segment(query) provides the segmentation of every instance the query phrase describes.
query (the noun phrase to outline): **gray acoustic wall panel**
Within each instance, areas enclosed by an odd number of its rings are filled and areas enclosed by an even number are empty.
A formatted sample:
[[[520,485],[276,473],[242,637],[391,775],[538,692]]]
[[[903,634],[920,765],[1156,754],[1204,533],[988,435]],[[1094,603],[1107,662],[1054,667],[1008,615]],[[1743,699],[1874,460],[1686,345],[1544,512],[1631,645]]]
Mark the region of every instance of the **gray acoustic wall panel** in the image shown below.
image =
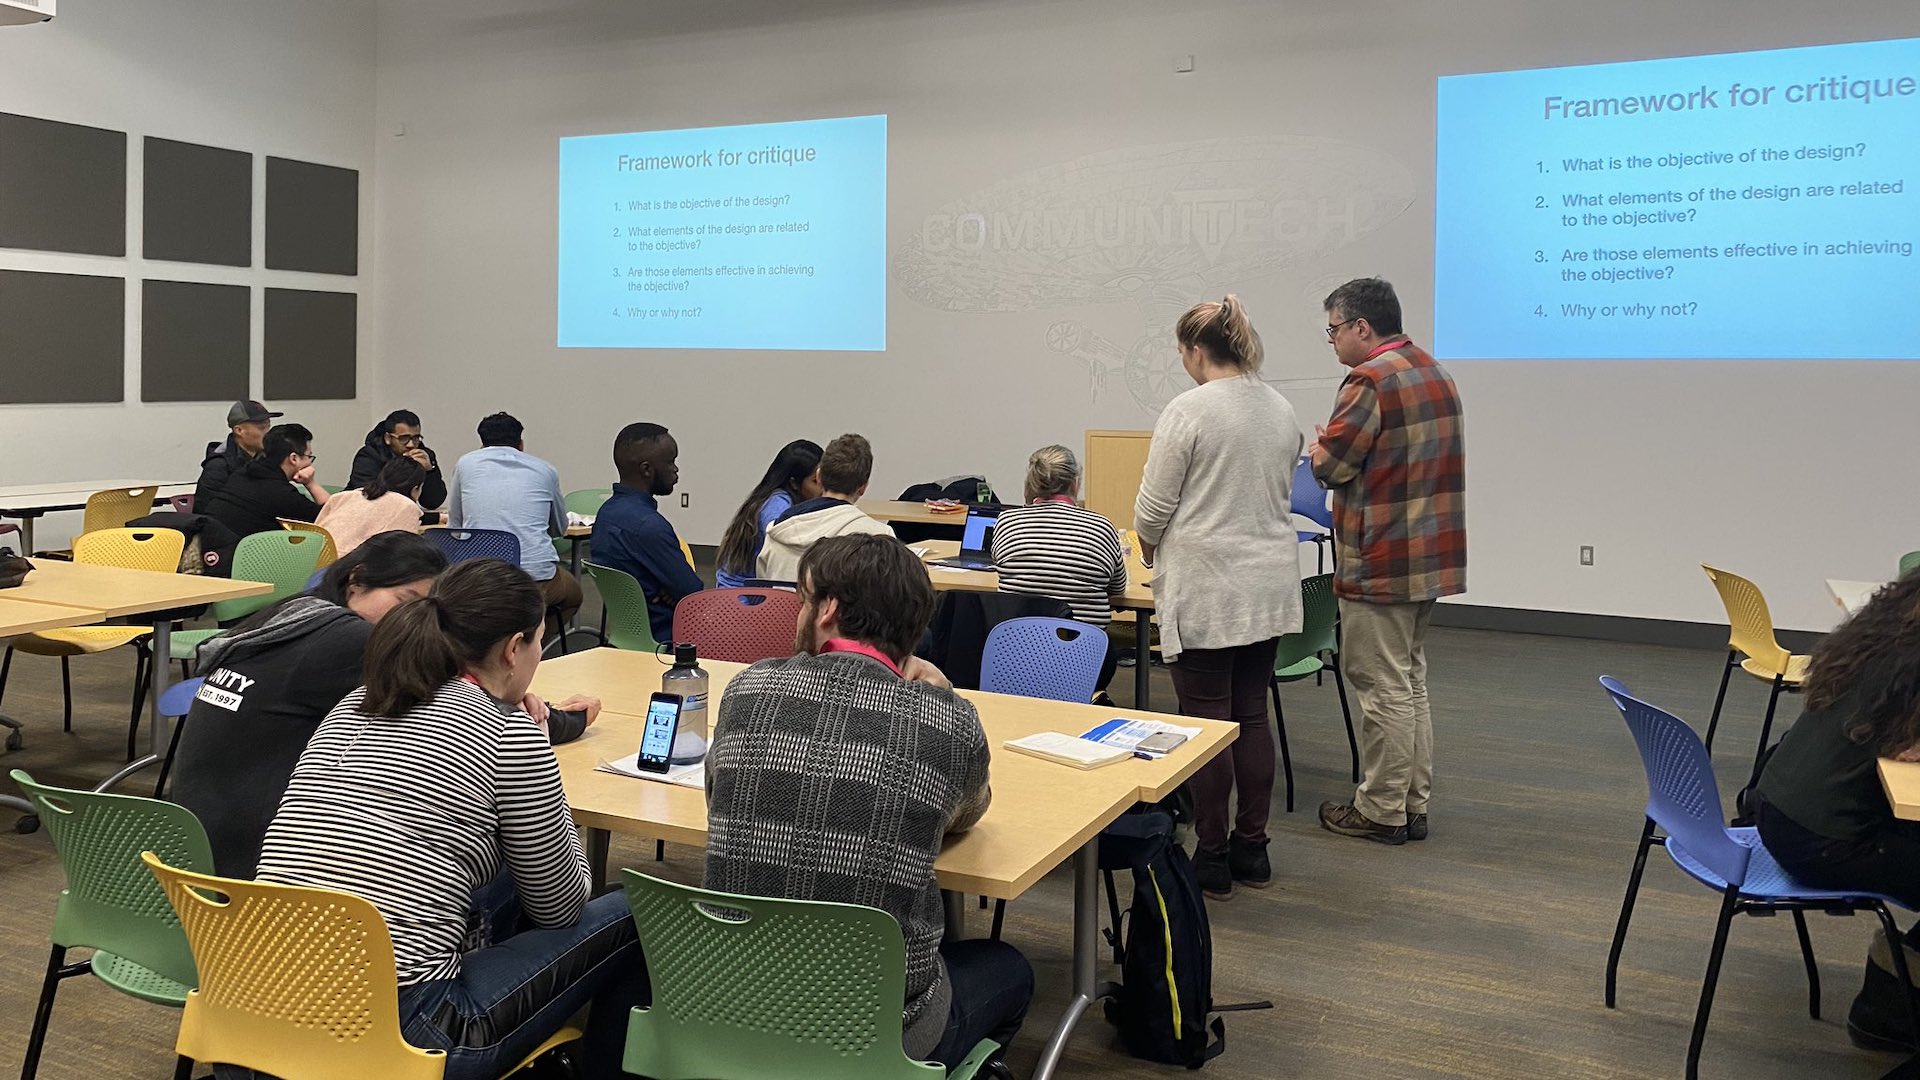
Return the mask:
[[[267,400],[353,399],[356,394],[356,321],[357,299],[355,294],[268,288],[265,297],[264,340],[264,394]]]
[[[0,270],[0,404],[84,403],[117,402],[124,400],[124,347],[125,285],[124,278]]]
[[[117,256],[126,255],[127,136],[123,132],[0,113],[0,247]]]
[[[196,401],[231,401],[249,397],[249,342],[250,290],[244,286],[145,280],[142,299],[141,400],[151,402]]]
[[[268,269],[302,271],[346,275],[357,275],[358,171],[268,156],[266,168],[266,265]]]
[[[143,140],[144,257],[149,259],[238,266],[251,265],[252,185],[252,156],[245,152],[149,137]]]

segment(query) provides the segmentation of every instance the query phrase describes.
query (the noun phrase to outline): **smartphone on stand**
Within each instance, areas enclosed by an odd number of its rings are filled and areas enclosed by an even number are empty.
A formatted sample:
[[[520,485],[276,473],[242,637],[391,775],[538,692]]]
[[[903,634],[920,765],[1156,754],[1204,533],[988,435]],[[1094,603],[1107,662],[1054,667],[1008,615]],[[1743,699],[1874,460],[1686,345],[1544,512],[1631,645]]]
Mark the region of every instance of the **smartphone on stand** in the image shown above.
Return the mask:
[[[658,773],[667,773],[684,699],[680,694],[654,693],[651,698],[643,731],[643,735],[637,758],[637,766],[640,770]]]

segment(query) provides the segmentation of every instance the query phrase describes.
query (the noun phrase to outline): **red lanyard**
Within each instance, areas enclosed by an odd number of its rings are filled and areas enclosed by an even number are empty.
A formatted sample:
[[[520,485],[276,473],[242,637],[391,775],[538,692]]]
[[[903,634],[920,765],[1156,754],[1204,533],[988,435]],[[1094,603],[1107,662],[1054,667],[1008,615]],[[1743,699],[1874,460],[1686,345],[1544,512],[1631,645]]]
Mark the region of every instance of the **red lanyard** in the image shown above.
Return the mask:
[[[1071,497],[1064,495],[1054,495],[1039,499],[1033,500],[1033,505],[1037,505],[1050,502],[1059,503],[1064,503],[1070,505],[1077,505]]]
[[[1412,345],[1410,338],[1403,338],[1383,344],[1368,354],[1365,360],[1371,360],[1387,352]]]
[[[849,639],[837,638],[826,641],[821,649],[822,654],[839,652],[854,653],[867,656],[880,662],[897,675],[904,678],[900,666],[892,659],[874,647]]]

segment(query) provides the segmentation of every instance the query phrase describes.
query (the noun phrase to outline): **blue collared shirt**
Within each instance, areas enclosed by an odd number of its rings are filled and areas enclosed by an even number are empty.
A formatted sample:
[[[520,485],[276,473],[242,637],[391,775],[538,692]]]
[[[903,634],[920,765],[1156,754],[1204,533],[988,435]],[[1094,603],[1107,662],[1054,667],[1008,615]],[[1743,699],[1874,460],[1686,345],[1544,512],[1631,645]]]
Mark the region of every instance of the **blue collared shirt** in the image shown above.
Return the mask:
[[[457,461],[448,505],[449,525],[458,528],[494,529],[514,533],[520,544],[520,566],[536,581],[552,580],[558,567],[558,556],[550,538],[561,536],[567,528],[566,510],[557,470],[546,461],[513,447],[493,446],[469,452]]]
[[[681,599],[706,587],[683,556],[676,532],[658,508],[654,495],[616,482],[612,496],[600,509],[595,520],[590,547],[592,562],[625,572],[635,578],[648,599],[649,619],[655,641],[665,644],[672,640],[673,607]]]

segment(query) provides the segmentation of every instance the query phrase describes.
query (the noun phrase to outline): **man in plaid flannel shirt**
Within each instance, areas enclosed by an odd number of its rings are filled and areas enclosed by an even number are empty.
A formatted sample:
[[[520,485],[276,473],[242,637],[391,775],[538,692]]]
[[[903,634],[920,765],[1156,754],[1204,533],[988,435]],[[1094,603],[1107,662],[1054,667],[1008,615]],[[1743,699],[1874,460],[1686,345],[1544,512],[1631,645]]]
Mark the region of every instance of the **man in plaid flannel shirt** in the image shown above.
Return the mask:
[[[1329,831],[1395,845],[1427,838],[1432,774],[1432,739],[1424,644],[1436,598],[1465,591],[1464,449],[1460,398],[1451,376],[1403,333],[1400,304],[1389,282],[1373,278],[1349,281],[1327,297],[1328,337],[1340,362],[1350,369],[1339,391],[1332,416],[1311,448],[1313,472],[1333,494],[1333,526],[1338,558],[1333,589],[1339,599],[1343,670],[1356,691],[1363,711],[1360,744],[1363,778],[1350,803],[1323,803],[1319,820]]]

